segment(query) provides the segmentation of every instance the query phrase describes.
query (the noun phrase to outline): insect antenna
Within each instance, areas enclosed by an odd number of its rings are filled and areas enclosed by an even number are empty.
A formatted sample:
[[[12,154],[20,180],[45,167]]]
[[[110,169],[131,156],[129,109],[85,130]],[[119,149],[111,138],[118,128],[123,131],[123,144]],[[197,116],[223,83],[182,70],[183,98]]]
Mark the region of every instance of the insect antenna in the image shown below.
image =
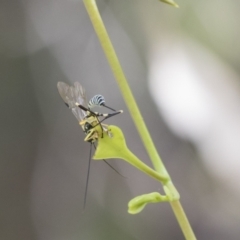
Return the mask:
[[[122,177],[125,178],[127,177],[124,176],[120,173],[111,165],[104,159],[103,160],[104,162],[118,174]],[[93,144],[95,151],[96,149],[96,147],[94,143]]]
[[[84,200],[84,204],[83,209],[85,209],[87,196],[88,185],[90,172],[91,155],[92,151],[92,143],[90,143],[90,151],[88,164],[88,168],[87,177],[85,189]]]

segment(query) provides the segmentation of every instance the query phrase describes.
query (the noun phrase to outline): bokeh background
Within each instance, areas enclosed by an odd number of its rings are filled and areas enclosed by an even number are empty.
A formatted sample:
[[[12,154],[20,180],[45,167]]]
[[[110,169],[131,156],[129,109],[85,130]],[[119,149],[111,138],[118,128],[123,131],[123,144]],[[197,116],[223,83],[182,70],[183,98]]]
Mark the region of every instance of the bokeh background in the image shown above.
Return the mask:
[[[82,211],[89,153],[89,145],[83,141],[84,135],[73,115],[64,105],[57,91],[56,85],[59,80],[69,83],[78,81],[85,87],[89,98],[96,94],[103,94],[108,104],[114,108],[124,110],[124,114],[108,120],[108,124],[120,125],[125,135],[129,148],[147,164],[151,165],[98,41],[82,2],[75,0],[9,0],[0,2],[0,99],[1,113],[0,164],[1,188],[0,240],[131,240],[184,239],[169,204],[165,203],[148,205],[139,215],[128,215],[127,210],[128,201],[137,195],[162,190],[159,184],[121,160],[111,160],[111,164],[121,172],[127,179],[121,177],[101,161],[92,161],[86,210]],[[235,240],[240,239],[240,185],[239,181],[240,163],[240,27],[240,2],[236,0],[224,0],[178,1],[180,8],[176,9],[156,0],[97,0],[99,9],[117,52],[137,102],[159,152],[181,196],[181,201],[198,239]]]

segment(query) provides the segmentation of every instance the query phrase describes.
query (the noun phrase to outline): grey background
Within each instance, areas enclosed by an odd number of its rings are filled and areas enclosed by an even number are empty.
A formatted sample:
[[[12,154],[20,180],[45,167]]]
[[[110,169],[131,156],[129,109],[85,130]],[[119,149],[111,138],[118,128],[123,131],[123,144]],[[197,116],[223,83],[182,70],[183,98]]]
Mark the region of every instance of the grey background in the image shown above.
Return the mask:
[[[111,160],[112,165],[118,169],[128,179],[123,179],[102,162],[92,161],[87,203],[87,207],[83,213],[83,202],[89,152],[89,145],[83,141],[84,135],[70,111],[65,107],[57,91],[56,85],[58,81],[72,83],[77,80],[85,87],[89,98],[95,94],[103,94],[108,104],[117,109],[123,109],[125,113],[107,121],[108,123],[120,126],[125,134],[129,148],[147,164],[151,166],[150,162],[126,107],[81,1],[27,0],[17,1],[9,0],[0,2],[0,106],[1,112],[0,125],[1,129],[0,148],[0,187],[1,191],[0,240],[69,239],[99,240],[104,239],[124,240],[163,239],[184,239],[169,204],[165,203],[148,206],[140,215],[128,215],[127,210],[127,202],[135,196],[154,191],[163,192],[159,184],[121,160]],[[239,239],[239,194],[231,192],[226,185],[222,184],[203,163],[194,143],[175,135],[159,113],[148,88],[149,50],[156,43],[161,44],[161,38],[166,34],[184,34],[199,42],[216,54],[239,75],[239,1],[227,1],[178,1],[181,8],[177,10],[157,1],[98,0],[99,9],[115,47],[137,102],[159,152],[181,196],[181,201],[198,239]],[[222,24],[221,19],[231,19],[226,24]]]

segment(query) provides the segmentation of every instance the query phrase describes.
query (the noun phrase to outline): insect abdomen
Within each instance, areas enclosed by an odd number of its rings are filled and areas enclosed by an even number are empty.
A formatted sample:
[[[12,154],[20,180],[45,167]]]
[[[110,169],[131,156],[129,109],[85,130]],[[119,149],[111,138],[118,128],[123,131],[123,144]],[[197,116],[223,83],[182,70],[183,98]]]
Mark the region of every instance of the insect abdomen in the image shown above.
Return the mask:
[[[101,95],[94,95],[96,96],[92,97],[88,104],[88,106],[90,109],[94,107],[95,106],[103,106],[105,104],[105,100],[103,96]]]

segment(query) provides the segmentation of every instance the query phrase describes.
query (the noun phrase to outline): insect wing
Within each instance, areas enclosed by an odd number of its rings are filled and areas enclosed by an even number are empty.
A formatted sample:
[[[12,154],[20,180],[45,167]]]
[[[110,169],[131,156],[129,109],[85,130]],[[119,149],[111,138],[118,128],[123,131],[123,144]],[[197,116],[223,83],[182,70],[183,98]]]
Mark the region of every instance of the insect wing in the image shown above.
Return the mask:
[[[70,86],[67,84],[63,82],[58,82],[57,87],[60,95],[65,103],[72,111],[72,112],[76,118],[80,121],[85,117],[86,117],[87,113],[76,106],[76,102],[80,104],[81,105],[86,106],[86,97],[85,90],[81,85],[80,83],[76,82],[75,81],[74,86]]]

